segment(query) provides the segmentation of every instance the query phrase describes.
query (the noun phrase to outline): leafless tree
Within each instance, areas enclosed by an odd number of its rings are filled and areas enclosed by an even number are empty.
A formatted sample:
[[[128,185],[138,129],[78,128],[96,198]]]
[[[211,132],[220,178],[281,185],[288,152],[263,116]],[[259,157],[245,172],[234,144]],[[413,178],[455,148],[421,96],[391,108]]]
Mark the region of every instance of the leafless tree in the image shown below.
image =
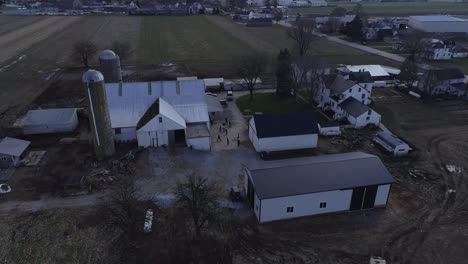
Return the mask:
[[[127,42],[118,41],[114,41],[111,45],[111,50],[112,50],[119,56],[121,61],[123,61],[129,58],[133,52],[133,51],[130,44]]]
[[[262,53],[258,53],[250,55],[241,57],[235,63],[236,71],[241,80],[238,85],[245,89],[247,89],[250,93],[250,99],[253,100],[253,93],[257,82],[264,73],[265,73],[268,61],[267,55]]]
[[[319,91],[325,84],[326,79],[329,68],[328,64],[324,60],[320,58],[311,58],[311,62],[309,64],[307,78],[308,82],[307,93],[310,101],[312,104],[317,96]]]
[[[307,80],[307,75],[309,70],[310,64],[308,59],[303,57],[298,57],[293,63],[292,68],[292,72],[291,77],[292,81],[291,88],[291,93],[297,100],[298,94],[298,93],[303,87]]]
[[[219,207],[218,200],[218,195],[216,183],[204,177],[194,174],[189,174],[184,180],[177,183],[176,190],[176,205],[179,207],[188,211],[190,215],[196,234],[197,239],[201,236],[201,230],[211,224],[215,219],[217,215]]]
[[[414,62],[418,60],[424,53],[426,49],[426,45],[423,40],[422,42],[423,35],[419,33],[415,32],[415,33],[407,37],[407,38],[404,43],[405,43],[404,49],[408,54],[408,59]]]
[[[300,58],[306,55],[310,49],[312,42],[317,38],[314,34],[315,23],[311,21],[306,21],[300,18],[291,29],[290,27],[287,31],[287,36],[295,41],[296,46],[299,52]]]
[[[339,18],[335,17],[329,17],[329,18],[325,25],[329,32],[334,33],[338,31],[342,23],[341,22]]]
[[[74,60],[77,61],[82,62],[85,67],[89,67],[89,61],[97,52],[97,47],[92,41],[88,40],[82,40],[80,41],[75,43],[73,47],[73,51],[72,55]]]

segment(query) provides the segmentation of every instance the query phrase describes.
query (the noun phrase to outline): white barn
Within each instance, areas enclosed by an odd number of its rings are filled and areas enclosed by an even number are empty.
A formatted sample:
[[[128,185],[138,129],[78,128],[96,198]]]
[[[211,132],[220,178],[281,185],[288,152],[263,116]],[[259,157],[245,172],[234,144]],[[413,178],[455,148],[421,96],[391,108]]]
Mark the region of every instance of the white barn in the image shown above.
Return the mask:
[[[19,165],[22,158],[25,152],[31,143],[30,141],[21,140],[14,138],[6,137],[0,141],[0,168],[7,169],[11,167],[15,167]]]
[[[301,112],[299,113],[279,113],[257,114],[252,117],[249,122],[249,137],[254,147],[257,152],[268,152],[315,148],[317,147],[318,137],[319,131],[314,112]]]
[[[78,121],[77,112],[76,108],[64,108],[60,109],[46,109],[34,110],[28,111],[25,117],[21,120],[19,124],[23,131],[23,134],[35,134],[58,133],[63,133],[72,132],[76,129],[78,125]]]
[[[376,156],[359,152],[272,161],[259,161],[244,166],[245,190],[248,202],[253,209],[257,220],[261,223],[285,219],[328,213],[346,211],[357,211],[370,209],[378,207],[386,207],[391,187],[394,179],[380,159]]]
[[[391,153],[395,156],[403,156],[408,154],[408,153],[411,149],[409,145],[394,135],[390,133],[386,132],[379,132],[374,139],[374,143],[375,142],[381,146],[387,151]]]
[[[106,93],[112,127],[116,141],[132,141],[137,140],[139,146],[146,147],[154,147],[182,145],[201,150],[210,150],[210,125],[207,104],[205,94],[205,86],[203,80],[188,80],[182,81],[137,82],[133,83],[106,83]]]

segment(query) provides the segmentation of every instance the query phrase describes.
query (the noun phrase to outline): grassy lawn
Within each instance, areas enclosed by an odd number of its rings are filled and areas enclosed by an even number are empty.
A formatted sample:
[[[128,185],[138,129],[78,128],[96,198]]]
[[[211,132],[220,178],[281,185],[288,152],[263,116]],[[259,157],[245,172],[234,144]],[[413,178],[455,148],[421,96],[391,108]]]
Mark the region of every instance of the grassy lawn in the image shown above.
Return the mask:
[[[398,16],[413,15],[436,14],[466,15],[468,15],[468,3],[456,3],[446,1],[448,2],[396,2],[374,3],[362,3],[367,14],[375,16]],[[319,7],[301,8],[289,9],[289,14],[304,13],[328,14],[333,10],[335,6],[329,6],[327,7]],[[345,8],[349,10],[352,10],[356,3],[338,3],[337,5]]]
[[[431,62],[431,64],[442,67],[453,67],[458,68],[464,72],[466,74],[468,74],[468,58],[464,59],[453,59],[445,61],[435,61]]]
[[[186,64],[190,68],[196,68],[200,71],[208,71],[225,67],[231,66],[232,58],[248,53],[252,51],[250,47],[240,40],[226,33],[223,29],[208,21],[205,16],[191,16],[189,17],[143,17],[141,26],[138,49],[138,59],[141,63],[152,64],[171,62],[182,63]]]
[[[298,102],[292,97],[279,97],[272,93],[254,93],[254,99],[250,101],[250,95],[245,95],[238,98],[236,102],[239,108],[244,115],[251,115],[257,112],[267,113],[272,112],[295,112],[307,110],[312,111],[316,111],[313,107],[304,103]]]

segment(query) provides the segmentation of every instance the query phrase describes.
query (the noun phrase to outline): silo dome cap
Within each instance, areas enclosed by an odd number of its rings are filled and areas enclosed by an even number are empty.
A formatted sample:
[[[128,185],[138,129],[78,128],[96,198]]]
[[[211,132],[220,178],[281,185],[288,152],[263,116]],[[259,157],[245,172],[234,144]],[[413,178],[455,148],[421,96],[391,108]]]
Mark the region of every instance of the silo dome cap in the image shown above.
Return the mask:
[[[83,74],[82,81],[83,82],[88,83],[86,82],[92,81],[96,82],[100,81],[104,81],[104,77],[101,72],[100,72],[96,70],[90,69]]]
[[[114,59],[118,57],[115,52],[114,52],[111,50],[103,50],[101,53],[100,51],[99,58],[105,60],[110,60]]]

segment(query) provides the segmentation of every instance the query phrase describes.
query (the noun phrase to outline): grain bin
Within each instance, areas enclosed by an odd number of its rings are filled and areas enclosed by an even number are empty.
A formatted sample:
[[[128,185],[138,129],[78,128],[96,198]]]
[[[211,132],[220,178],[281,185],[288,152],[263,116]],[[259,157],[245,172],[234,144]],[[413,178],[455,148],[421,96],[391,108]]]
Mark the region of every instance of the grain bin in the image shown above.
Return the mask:
[[[122,78],[120,62],[120,57],[111,50],[104,50],[99,54],[100,70],[102,73],[107,83],[114,83],[122,81]]]
[[[86,96],[90,125],[95,153],[98,159],[100,159],[114,155],[115,149],[113,135],[105,88],[104,77],[99,71],[93,70],[89,70],[83,74],[82,78],[86,91]]]

